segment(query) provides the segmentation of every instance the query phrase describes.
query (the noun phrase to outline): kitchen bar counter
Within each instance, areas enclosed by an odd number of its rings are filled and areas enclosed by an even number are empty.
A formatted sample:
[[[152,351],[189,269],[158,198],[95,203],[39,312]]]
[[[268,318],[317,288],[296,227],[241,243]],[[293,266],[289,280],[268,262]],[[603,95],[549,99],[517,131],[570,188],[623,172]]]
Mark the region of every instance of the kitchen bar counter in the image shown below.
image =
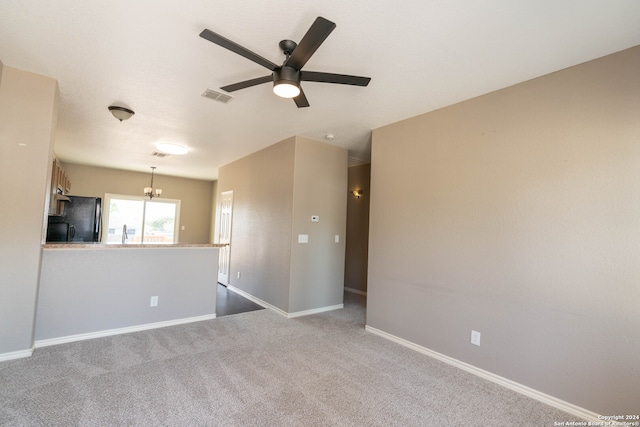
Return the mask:
[[[93,243],[46,243],[42,245],[43,249],[105,249],[132,248],[143,248],[147,249],[158,248],[170,249],[181,248],[217,248],[227,246],[226,244],[202,244],[186,243],[164,244],[115,244]]]
[[[106,244],[57,243],[43,245],[41,273],[36,319],[35,334],[36,347],[108,335],[215,318],[219,245],[207,244]]]

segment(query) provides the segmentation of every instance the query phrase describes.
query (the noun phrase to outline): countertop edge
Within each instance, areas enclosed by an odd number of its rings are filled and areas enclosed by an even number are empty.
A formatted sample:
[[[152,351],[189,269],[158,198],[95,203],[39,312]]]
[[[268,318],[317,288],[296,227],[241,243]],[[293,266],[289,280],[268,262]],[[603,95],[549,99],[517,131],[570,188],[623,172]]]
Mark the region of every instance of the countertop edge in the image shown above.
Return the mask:
[[[66,250],[89,249],[95,250],[106,249],[168,249],[191,248],[218,248],[227,246],[227,244],[197,244],[187,243],[165,244],[115,244],[93,243],[46,243],[41,246],[43,250]]]

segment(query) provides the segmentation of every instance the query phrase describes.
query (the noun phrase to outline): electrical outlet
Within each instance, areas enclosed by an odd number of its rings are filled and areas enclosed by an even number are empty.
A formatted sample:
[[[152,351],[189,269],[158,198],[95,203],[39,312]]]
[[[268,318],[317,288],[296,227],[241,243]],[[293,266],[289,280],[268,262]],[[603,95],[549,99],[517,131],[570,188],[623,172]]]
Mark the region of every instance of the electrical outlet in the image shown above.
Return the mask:
[[[471,343],[475,345],[480,346],[481,337],[481,333],[477,331],[472,330],[471,333]]]
[[[152,296],[150,300],[150,307],[154,307],[158,306],[158,296]]]

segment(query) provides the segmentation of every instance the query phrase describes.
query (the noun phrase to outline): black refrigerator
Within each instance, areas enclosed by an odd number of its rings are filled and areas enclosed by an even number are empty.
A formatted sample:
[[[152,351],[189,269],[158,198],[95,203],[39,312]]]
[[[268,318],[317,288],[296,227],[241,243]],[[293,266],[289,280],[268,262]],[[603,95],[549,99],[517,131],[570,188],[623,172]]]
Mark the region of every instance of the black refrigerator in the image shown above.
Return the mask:
[[[46,242],[88,243],[100,241],[101,205],[101,198],[76,196],[65,196],[68,200],[63,201],[64,205],[61,215],[49,216],[48,220],[47,237]]]

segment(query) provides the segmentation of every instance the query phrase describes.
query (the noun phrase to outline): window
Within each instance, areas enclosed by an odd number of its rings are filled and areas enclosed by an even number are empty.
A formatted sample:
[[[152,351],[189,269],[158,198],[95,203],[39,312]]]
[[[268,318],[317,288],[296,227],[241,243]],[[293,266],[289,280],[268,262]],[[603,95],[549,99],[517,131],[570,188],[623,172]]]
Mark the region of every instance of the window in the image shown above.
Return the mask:
[[[180,200],[162,199],[150,199],[144,197],[110,194],[105,194],[104,212],[103,243],[115,244],[128,243],[142,243],[169,244],[178,242],[178,231],[180,207]],[[126,225],[126,239],[123,240],[123,233]]]

